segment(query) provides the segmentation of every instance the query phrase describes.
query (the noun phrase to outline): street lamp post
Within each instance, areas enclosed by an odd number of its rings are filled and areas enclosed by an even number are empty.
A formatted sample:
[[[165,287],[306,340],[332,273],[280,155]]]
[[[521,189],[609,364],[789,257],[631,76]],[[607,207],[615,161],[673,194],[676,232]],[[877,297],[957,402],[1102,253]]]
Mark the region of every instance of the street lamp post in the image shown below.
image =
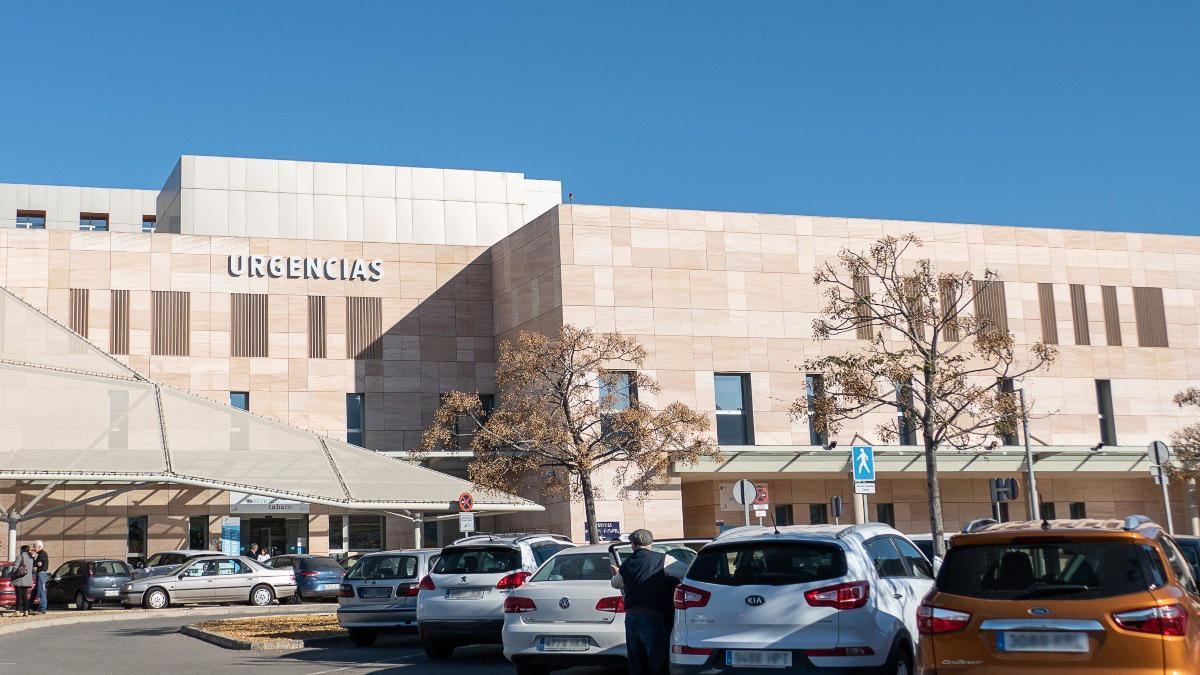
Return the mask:
[[[1030,443],[1028,417],[1025,401],[1024,389],[1018,389],[1022,420],[1026,465],[1026,470],[1029,514],[1032,521],[1040,521],[1040,512],[1033,459]]]

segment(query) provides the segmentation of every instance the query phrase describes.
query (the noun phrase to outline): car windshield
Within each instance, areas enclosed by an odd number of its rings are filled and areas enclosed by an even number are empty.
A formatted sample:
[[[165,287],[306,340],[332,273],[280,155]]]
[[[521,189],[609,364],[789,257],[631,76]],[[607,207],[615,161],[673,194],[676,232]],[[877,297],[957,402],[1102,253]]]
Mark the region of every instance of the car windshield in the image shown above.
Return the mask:
[[[806,583],[842,577],[848,572],[845,552],[838,545],[815,542],[756,541],[710,546],[702,550],[691,565],[685,578],[699,582],[730,586],[757,585],[782,585]]]
[[[342,571],[343,569],[337,561],[331,558],[321,557],[315,557],[313,558],[306,558],[300,559],[301,569],[310,570],[331,570]]]
[[[701,549],[706,542],[699,542],[664,542],[652,544],[650,548],[655,551],[670,555],[677,560],[689,565],[696,559],[697,551]],[[622,563],[631,553],[633,547],[629,544],[624,544],[614,548],[618,558]]]
[[[1136,544],[1126,541],[1046,541],[1042,543],[956,546],[950,549],[938,575],[937,588],[944,593],[978,598],[1011,599],[1057,598],[1062,599],[1090,599],[1127,594],[1145,590],[1149,586]]]
[[[519,549],[503,547],[481,547],[479,548],[457,548],[445,550],[433,571],[440,574],[499,573],[517,570],[521,568],[521,557]]]
[[[533,582],[552,581],[610,581],[612,577],[611,564],[611,558],[605,553],[590,553],[588,554],[558,554],[547,563],[529,580]]]
[[[167,565],[174,566],[183,563],[187,558],[186,554],[176,553],[159,553],[151,556],[146,563],[146,567],[153,567]]]
[[[346,575],[346,579],[412,579],[417,577],[417,557],[408,555],[380,555],[361,558]]]

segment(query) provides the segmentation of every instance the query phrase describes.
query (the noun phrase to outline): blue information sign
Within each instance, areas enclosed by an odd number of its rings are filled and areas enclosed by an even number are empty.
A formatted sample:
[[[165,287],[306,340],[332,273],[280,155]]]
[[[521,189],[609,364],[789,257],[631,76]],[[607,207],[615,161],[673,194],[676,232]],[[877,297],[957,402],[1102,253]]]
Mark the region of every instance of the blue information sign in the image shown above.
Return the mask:
[[[853,477],[854,481],[865,481],[863,482],[875,481],[876,477],[876,473],[873,450],[873,446],[854,446],[852,449],[851,458]]]
[[[619,539],[620,531],[620,521],[597,521],[597,530],[599,541],[615,541]]]

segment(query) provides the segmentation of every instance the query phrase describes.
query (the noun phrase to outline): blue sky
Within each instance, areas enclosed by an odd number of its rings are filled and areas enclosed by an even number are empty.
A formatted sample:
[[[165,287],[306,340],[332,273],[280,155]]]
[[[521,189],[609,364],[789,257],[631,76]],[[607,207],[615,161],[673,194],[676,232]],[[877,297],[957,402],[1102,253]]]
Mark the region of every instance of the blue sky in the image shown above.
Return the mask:
[[[0,108],[0,181],[158,187],[178,154],[208,154],[523,171],[530,177],[558,178],[581,202],[710,209],[1200,233],[1200,2],[1008,2],[674,3],[399,3],[122,3],[13,3],[5,8],[6,49],[0,68],[8,103]]]

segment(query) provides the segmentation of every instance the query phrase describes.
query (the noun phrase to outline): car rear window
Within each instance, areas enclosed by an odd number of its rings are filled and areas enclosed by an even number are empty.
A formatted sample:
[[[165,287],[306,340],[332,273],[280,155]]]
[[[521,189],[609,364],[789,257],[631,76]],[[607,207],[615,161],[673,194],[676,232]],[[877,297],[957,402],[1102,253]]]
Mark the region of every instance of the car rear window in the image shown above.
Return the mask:
[[[346,579],[409,579],[416,578],[417,572],[417,557],[408,555],[381,555],[361,558],[350,570],[346,575]]]
[[[611,569],[611,558],[605,553],[593,554],[564,554],[556,556],[547,563],[530,579],[535,582],[548,581],[610,581],[613,575]]]
[[[969,597],[1001,599],[1032,599],[1036,598],[1087,599],[1128,594],[1147,589],[1149,585],[1139,547],[1131,541],[1048,541],[1039,543],[954,546],[950,549],[937,577],[937,587],[941,592]]]
[[[309,570],[335,570],[340,571],[343,569],[339,563],[331,558],[317,557],[319,558],[299,558],[302,569]]]
[[[553,542],[548,542],[544,543],[537,543],[530,545],[536,564],[540,565],[557,553],[567,548],[573,548],[568,544]]]
[[[677,560],[689,565],[696,557],[698,551],[708,542],[704,541],[696,541],[692,542],[667,542],[655,543],[650,546],[651,550],[670,555]],[[617,557],[622,563],[632,552],[632,546],[627,544],[614,547]]]
[[[504,547],[481,547],[477,548],[458,548],[445,550],[432,572],[442,574],[497,573],[513,571],[522,568],[520,550]]]
[[[837,545],[805,542],[744,542],[740,543],[706,547],[696,556],[685,578],[705,583],[732,586],[755,585],[784,585],[805,583],[843,577],[847,572],[845,552]]]
[[[147,563],[147,567],[152,567],[168,565],[178,565],[183,563],[189,557],[185,554],[179,553],[162,553],[151,556]]]
[[[93,576],[121,576],[131,574],[128,568],[124,563],[117,561],[99,561],[93,564]]]

